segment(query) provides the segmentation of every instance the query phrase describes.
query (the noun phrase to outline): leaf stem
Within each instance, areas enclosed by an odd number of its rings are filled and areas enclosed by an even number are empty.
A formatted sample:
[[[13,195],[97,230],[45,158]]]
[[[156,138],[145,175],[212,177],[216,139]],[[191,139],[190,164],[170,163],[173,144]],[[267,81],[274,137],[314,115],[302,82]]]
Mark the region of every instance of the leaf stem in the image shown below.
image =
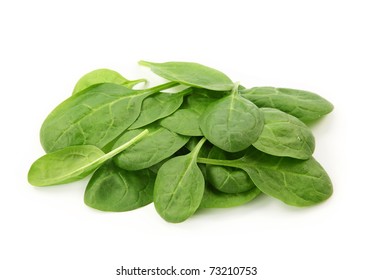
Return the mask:
[[[147,96],[158,92],[164,90],[180,85],[179,84],[178,82],[168,82],[154,87],[142,90],[139,90],[140,93],[147,95]]]
[[[124,150],[130,146],[134,144],[144,137],[146,135],[150,132],[148,131],[150,130],[146,129],[140,133],[136,136],[134,137],[130,140],[118,147],[106,154],[103,158],[105,160],[106,160],[113,157]]]
[[[222,166],[231,167],[239,168],[236,160],[224,160],[218,159],[202,158],[198,157],[200,158],[197,158],[197,162],[200,163],[214,165]]]
[[[123,83],[123,85],[131,88],[136,85],[140,83],[147,83],[147,80],[145,79],[138,79],[136,80],[127,80],[127,81]]]
[[[206,140],[206,139],[204,136],[197,144],[194,148],[191,153],[193,158],[195,158],[197,161],[197,157],[199,152]]]

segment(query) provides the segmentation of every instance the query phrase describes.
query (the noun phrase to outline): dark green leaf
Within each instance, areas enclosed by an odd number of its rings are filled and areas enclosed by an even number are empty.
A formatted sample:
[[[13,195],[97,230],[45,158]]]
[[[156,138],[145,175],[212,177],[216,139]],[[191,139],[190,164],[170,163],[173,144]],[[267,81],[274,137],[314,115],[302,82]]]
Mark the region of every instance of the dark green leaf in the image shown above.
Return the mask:
[[[216,146],[228,152],[237,152],[245,149],[257,140],[263,129],[264,123],[263,113],[251,102],[239,95],[234,91],[232,94],[210,104],[200,118],[200,127],[205,137]]]
[[[156,164],[172,155],[187,143],[190,137],[179,135],[155,124],[153,124],[146,127],[149,132],[143,139],[127,149],[122,153],[121,153],[114,158],[114,162],[121,168],[129,170],[138,170],[147,168]],[[118,140],[114,147],[115,148],[145,129],[143,127],[142,129],[130,130],[124,133]]]
[[[261,194],[261,191],[255,187],[246,192],[234,193],[227,193],[221,192],[212,187],[207,186],[204,193],[203,198],[200,205],[200,208],[226,208],[233,207],[245,204],[251,201]]]
[[[134,129],[139,128],[152,123],[158,120],[166,117],[173,113],[180,107],[183,102],[183,97],[188,94],[192,92],[191,88],[187,89],[177,93],[168,93],[160,92],[148,97],[143,101],[140,114],[137,120],[131,125],[129,129]]]
[[[304,122],[309,122],[317,119],[329,113],[333,110],[333,106],[329,101],[314,93],[307,91],[285,88],[263,87],[254,87],[254,88],[242,90],[240,94],[260,107],[267,107],[279,109],[298,118]]]
[[[269,154],[277,156],[284,156],[301,159],[307,159],[311,157],[315,148],[315,139],[310,129],[300,120],[293,116],[276,109],[268,108],[260,108],[264,116],[265,123],[264,128],[258,140],[252,145],[257,149]]]
[[[161,90],[174,86],[174,83],[171,83],[141,91],[129,89],[123,86],[112,84],[104,84],[92,87],[87,90],[74,95],[63,102],[52,111],[41,126],[40,137],[43,148],[47,152],[51,152],[68,146],[79,145],[94,145],[101,149],[117,137],[135,121],[139,115],[143,99]]]
[[[253,183],[248,174],[244,170],[237,168],[223,166],[211,165],[206,165],[206,177],[209,183],[218,190],[222,192],[229,193],[236,193],[245,192],[255,187],[254,183]],[[234,154],[226,152],[214,146],[210,151],[208,157],[215,159],[230,159],[228,160],[236,159],[242,156],[242,153]],[[201,158],[204,155],[200,155]]]
[[[174,157],[162,165],[157,174],[154,190],[154,204],[157,211],[162,218],[170,222],[176,223],[184,221],[192,215],[198,208],[202,199],[204,191],[204,177],[196,162],[197,155],[205,140],[204,137],[192,152],[183,156]]]
[[[109,162],[100,167],[93,175],[89,182],[85,191],[84,198],[85,204],[93,208],[104,211],[127,211],[136,209],[146,205],[153,201],[153,191],[155,178],[156,174],[147,169],[136,171],[129,171],[121,169],[110,161]]]
[[[101,150],[95,146],[91,145],[70,146],[45,155],[35,161],[30,168],[28,175],[28,179],[29,183],[35,186],[46,186],[66,183],[76,181],[85,177],[91,173],[107,160],[111,158],[132,145],[138,141],[149,132],[145,130],[141,132],[138,132],[120,146],[106,154]]]

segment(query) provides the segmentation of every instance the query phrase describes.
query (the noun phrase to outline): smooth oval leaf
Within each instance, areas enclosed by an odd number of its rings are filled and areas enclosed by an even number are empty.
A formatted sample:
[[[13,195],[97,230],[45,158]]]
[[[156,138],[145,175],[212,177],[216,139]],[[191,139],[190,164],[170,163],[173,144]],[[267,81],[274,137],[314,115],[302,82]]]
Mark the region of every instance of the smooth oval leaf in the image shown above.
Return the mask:
[[[283,156],[301,159],[307,159],[311,157],[315,148],[315,139],[310,129],[300,120],[293,116],[276,109],[270,108],[260,108],[264,116],[264,128],[258,139],[253,145],[254,147],[263,152],[277,156]]]
[[[269,155],[261,152],[251,147],[242,158],[234,160],[223,160],[203,158],[199,158],[197,162],[208,164],[220,165],[232,167],[240,168],[246,171],[254,183],[263,193],[276,198],[287,204],[295,206],[308,206],[316,204],[326,200],[332,195],[333,189],[331,181],[327,173],[317,161],[312,157],[307,160],[300,160],[287,157],[278,157]]]
[[[183,97],[193,91],[190,87],[188,89],[175,93],[170,93],[160,92],[148,97],[143,101],[141,109],[141,113],[134,123],[128,129],[136,129],[145,126],[154,122],[157,120],[167,117],[173,113],[182,105],[183,101]]]
[[[82,91],[94,85],[105,83],[111,83],[125,86],[131,88],[137,84],[143,82],[147,81],[144,79],[134,80],[132,81],[125,78],[117,72],[112,70],[103,68],[103,69],[94,70],[86,74],[78,80],[74,88],[72,95]]]
[[[197,63],[185,62],[176,62],[156,63],[144,61],[140,61],[139,64],[145,66],[149,67],[154,73],[166,79],[171,81],[178,82],[185,85],[219,91],[228,91],[232,89],[234,85],[230,78],[221,72],[212,68]]]
[[[101,150],[95,146],[91,145],[70,146],[45,155],[36,160],[31,166],[28,175],[28,179],[29,183],[35,186],[45,186],[61,184],[75,181],[85,177],[91,173],[106,161],[138,141],[149,132],[146,130],[135,135],[129,140],[110,152],[106,154]]]
[[[215,188],[220,191],[226,193],[236,193],[245,192],[255,187],[254,183],[253,183],[248,174],[244,170],[237,168],[223,166],[211,165],[206,165],[206,178],[209,183]],[[242,156],[242,153],[234,154],[226,152],[214,146],[210,151],[208,156],[209,158],[218,159],[228,160],[236,159]]]
[[[162,218],[170,222],[176,223],[184,221],[192,215],[198,208],[203,196],[205,183],[203,175],[196,162],[197,155],[205,139],[202,139],[193,151],[187,155],[175,157],[164,163],[157,173],[154,190],[154,204],[157,211]]]
[[[93,208],[104,211],[113,211],[117,212],[133,210],[145,206],[153,201],[153,192],[155,177],[156,175],[148,169],[133,171],[124,170],[118,167],[111,161],[109,161],[96,170],[89,182],[85,191],[84,198],[85,204]]]
[[[200,208],[226,208],[238,206],[248,203],[254,199],[262,193],[259,189],[255,187],[247,191],[238,193],[227,193],[219,191],[212,187],[206,186],[202,201],[201,200]]]
[[[180,109],[175,112],[169,116],[161,120],[160,121],[160,125],[174,132],[182,135],[191,136],[203,136],[202,132],[199,125],[199,120],[201,115],[197,112],[191,109]]]
[[[124,169],[131,170],[138,170],[147,168],[156,164],[169,157],[186,144],[190,137],[182,136],[170,131],[167,129],[157,125],[150,125],[145,128],[150,132],[141,140],[136,143],[136,144],[117,155],[114,159],[115,164]],[[145,129],[138,129],[136,130],[130,130],[124,133],[118,140],[114,146],[115,148]]]
[[[232,94],[210,104],[200,118],[200,127],[204,135],[211,143],[224,150],[230,152],[237,152],[245,149],[257,140],[263,129],[264,123],[264,118],[262,112],[258,109],[256,105],[240,96],[238,94],[232,93]]]
[[[322,97],[312,92],[294,89],[267,87],[256,87],[249,89],[245,89],[240,92],[243,97],[253,102],[259,107],[266,107],[275,108],[292,115],[304,122],[309,122],[317,119],[329,113],[333,110],[333,105],[328,101]]]
[[[255,184],[262,192],[274,197],[290,205],[297,206],[307,206],[316,204],[326,200],[332,195],[333,190],[331,181],[327,173],[317,161],[313,158],[306,160],[300,160],[289,158],[271,156],[255,150],[250,151],[241,159],[242,165],[248,173]]]
[[[174,83],[169,83],[145,90],[132,90],[120,85],[110,84],[104,84],[92,87],[87,90],[74,95],[69,98],[56,107],[48,116],[41,127],[40,134],[41,144],[46,152],[51,152],[68,146],[79,145],[94,145],[102,149],[103,148],[122,133],[136,120],[140,113],[141,106],[143,99],[163,89],[166,89],[175,85]]]

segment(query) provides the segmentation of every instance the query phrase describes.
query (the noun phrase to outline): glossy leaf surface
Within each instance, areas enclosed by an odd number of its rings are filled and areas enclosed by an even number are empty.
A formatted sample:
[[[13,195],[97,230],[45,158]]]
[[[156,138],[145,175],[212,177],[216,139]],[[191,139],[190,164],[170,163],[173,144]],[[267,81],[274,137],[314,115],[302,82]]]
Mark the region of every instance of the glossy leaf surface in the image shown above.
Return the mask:
[[[318,162],[313,158],[306,160],[301,160],[285,157],[279,157],[268,155],[252,148],[250,148],[243,158],[235,160],[225,160],[199,159],[198,162],[209,164],[223,165],[227,166],[240,168],[246,171],[256,186],[264,193],[274,197],[290,205],[297,206],[307,206],[316,204],[326,200],[332,195],[333,190],[331,181],[326,172]]]
[[[294,116],[304,122],[309,122],[317,119],[329,113],[333,110],[333,105],[328,101],[322,97],[314,93],[307,91],[285,88],[263,87],[254,87],[254,88],[242,90],[241,95],[254,103],[259,107],[265,107],[276,108]]]
[[[82,91],[94,85],[105,83],[112,83],[125,86],[131,88],[137,84],[142,82],[146,82],[146,80],[142,79],[131,81],[125,78],[117,72],[112,70],[103,68],[104,69],[100,69],[94,70],[86,74],[78,80],[74,88],[72,95]]]
[[[185,85],[219,91],[227,91],[232,89],[234,85],[230,78],[221,72],[212,68],[197,63],[185,62],[176,62],[156,63],[144,61],[140,61],[139,64],[145,66],[149,67],[154,73],[166,79],[171,81],[178,82]]]
[[[135,144],[116,156],[114,159],[115,164],[124,169],[131,170],[138,170],[147,168],[156,164],[169,157],[186,144],[190,137],[182,136],[170,131],[167,129],[157,125],[150,125],[145,128],[150,132],[148,134]],[[138,129],[136,130],[130,130],[124,133],[118,140],[114,147],[115,148],[134,136],[145,129]]]
[[[153,193],[155,177],[155,174],[148,169],[133,171],[124,170],[118,167],[111,161],[110,161],[99,168],[93,175],[89,182],[85,191],[84,198],[85,204],[93,208],[104,211],[115,211],[117,212],[133,210],[145,206],[153,201]]]
[[[263,152],[277,156],[283,156],[301,159],[307,159],[311,157],[315,148],[315,139],[310,129],[300,120],[293,116],[276,109],[268,108],[263,108],[259,109],[263,112],[265,123],[264,128],[258,140],[253,145],[254,147]]]
[[[104,84],[92,87],[87,90],[74,95],[69,98],[56,107],[49,115],[44,122],[41,128],[40,135],[40,139],[43,147],[46,152],[50,152],[70,146],[77,145],[94,145],[102,149],[104,147],[128,128],[139,116],[143,99],[163,89],[176,85],[171,83],[141,91],[129,89],[123,86],[112,84]]]
[[[219,191],[212,187],[207,186],[204,193],[203,198],[200,205],[200,208],[226,208],[233,207],[245,204],[251,201],[261,194],[261,191],[255,187],[246,192],[234,193],[226,193]]]
[[[229,193],[236,193],[245,192],[255,187],[247,172],[239,168],[228,167],[224,166],[210,165],[206,165],[206,177],[208,181],[213,187],[222,192]],[[228,160],[236,159],[241,156],[230,153],[226,152],[214,146],[209,153],[208,158]]]
[[[46,186],[66,183],[75,181],[83,178],[91,173],[106,161],[138,141],[149,132],[146,130],[137,134],[117,148],[106,154],[101,150],[95,146],[91,145],[70,146],[45,155],[35,161],[30,168],[28,175],[28,179],[29,183],[35,186]]]
[[[176,223],[184,221],[192,215],[198,208],[201,202],[203,196],[205,183],[203,175],[196,162],[197,155],[205,139],[202,139],[191,153],[183,156],[174,157],[162,165],[157,174],[154,191],[154,204],[157,211],[162,218],[170,222]]]
[[[191,88],[175,93],[170,93],[160,92],[146,98],[142,103],[141,112],[139,116],[136,120],[130,127],[130,129],[134,129],[142,127],[152,123],[160,119],[167,117],[173,113],[182,105],[184,96],[192,92]]]
[[[256,105],[235,93],[232,94],[210,104],[200,118],[200,127],[204,135],[211,143],[224,150],[230,152],[237,152],[245,149],[257,140],[263,129],[264,123],[264,118],[262,113]]]

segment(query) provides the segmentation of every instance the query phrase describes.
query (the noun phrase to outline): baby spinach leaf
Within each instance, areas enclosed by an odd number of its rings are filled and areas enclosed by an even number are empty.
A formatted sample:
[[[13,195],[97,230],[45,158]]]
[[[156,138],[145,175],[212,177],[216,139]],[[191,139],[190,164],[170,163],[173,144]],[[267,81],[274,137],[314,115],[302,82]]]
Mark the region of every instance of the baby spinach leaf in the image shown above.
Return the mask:
[[[85,204],[93,208],[104,211],[115,211],[117,212],[133,210],[145,206],[153,201],[153,192],[155,177],[156,175],[148,169],[133,171],[124,170],[116,166],[112,161],[108,161],[98,169],[94,173],[89,182],[85,191],[84,198]]]
[[[140,61],[139,64],[145,66],[149,67],[154,73],[168,80],[180,83],[185,85],[219,91],[227,91],[232,89],[234,85],[230,78],[221,72],[212,68],[197,63],[185,62],[176,62],[156,63],[144,61]]]
[[[131,125],[129,129],[134,129],[139,128],[154,122],[159,119],[161,119],[168,116],[174,112],[180,107],[183,102],[183,97],[188,94],[190,94],[193,90],[192,88],[188,88],[180,92],[174,93],[168,93],[160,92],[148,97],[143,101],[140,114],[137,120]]]
[[[202,132],[200,129],[199,124],[200,114],[192,109],[180,109],[175,112],[169,116],[161,120],[160,121],[160,125],[174,132],[182,135],[191,136],[203,136]]]
[[[238,193],[227,193],[219,191],[212,187],[206,186],[202,201],[201,200],[200,208],[226,208],[233,207],[245,204],[251,201],[261,194],[261,191],[255,187],[247,191]]]
[[[162,218],[170,222],[176,223],[184,221],[194,213],[198,208],[202,199],[204,191],[204,177],[196,162],[198,153],[203,144],[206,139],[204,137],[190,154],[182,156],[174,157],[162,165],[157,174],[154,190],[154,204],[157,211]]]
[[[259,138],[253,145],[254,147],[263,152],[277,156],[283,156],[301,159],[307,159],[311,157],[315,148],[315,139],[310,129],[300,120],[293,116],[276,109],[268,108],[260,108],[264,116],[264,122],[265,120],[264,128]]]
[[[146,127],[149,132],[148,134],[135,144],[116,156],[114,159],[115,164],[124,169],[131,170],[138,170],[147,168],[156,164],[164,159],[168,158],[186,144],[190,137],[179,135],[155,124],[153,124]],[[145,129],[138,129],[136,130],[130,130],[124,133],[118,140],[114,147],[115,148],[126,142],[134,136]]]
[[[213,91],[205,89],[199,88],[195,88],[192,94],[187,97],[186,108],[191,108],[195,111],[201,114],[202,114],[211,103],[218,100],[219,99],[224,97],[228,94],[226,92],[218,91]]]
[[[200,128],[200,118],[203,113],[210,104],[210,103],[215,101],[219,99],[219,97],[224,96],[225,93],[216,91],[212,91],[204,89],[199,89],[195,88],[193,91],[193,94],[189,95],[186,101],[182,104],[181,108],[176,111],[172,114],[165,118],[160,121],[160,124],[164,127],[174,132],[182,135],[191,136],[204,136]]]
[[[98,69],[90,72],[85,75],[79,79],[75,86],[73,91],[73,95],[86,89],[94,85],[105,83],[112,83],[125,86],[131,88],[137,84],[143,82],[147,81],[144,79],[134,80],[132,81],[125,78],[117,72],[112,70],[103,68],[104,69]]]
[[[101,150],[95,146],[91,145],[70,146],[45,155],[36,160],[31,167],[28,174],[28,179],[29,183],[35,186],[45,186],[62,184],[79,180],[85,177],[91,173],[107,160],[111,158],[135,143],[145,136],[149,132],[145,130],[135,135],[125,143],[106,154]]]
[[[257,140],[263,129],[264,123],[264,118],[262,113],[255,104],[240,96],[237,92],[237,88],[235,88],[231,94],[214,102],[209,105],[200,118],[200,127],[204,135],[211,143],[224,150],[230,152],[237,152],[245,149]]]
[[[144,90],[132,90],[120,85],[110,84],[103,84],[95,86],[72,96],[60,104],[51,112],[42,125],[40,133],[40,139],[43,147],[46,152],[51,152],[68,146],[79,145],[94,145],[100,148],[104,147],[127,129],[139,116],[143,99],[161,90],[175,86],[175,83],[168,83],[156,87]]]
[[[333,105],[328,101],[322,97],[314,93],[307,91],[285,88],[263,87],[254,87],[254,88],[242,90],[241,95],[245,98],[251,101],[260,107],[265,107],[276,108],[294,116],[305,122],[309,122],[317,119],[329,113],[333,110]]]
[[[307,160],[301,160],[285,157],[279,157],[268,155],[252,148],[251,147],[241,159],[234,160],[198,159],[198,162],[202,163],[220,165],[240,168],[246,171],[256,186],[264,193],[280,200],[287,204],[295,206],[308,206],[316,204],[326,200],[332,195],[333,190],[331,181],[326,172],[318,162],[312,157]]]
[[[222,192],[229,193],[236,193],[245,192],[255,187],[254,183],[253,183],[248,174],[244,170],[237,168],[221,166],[213,165],[206,165],[206,178],[209,183],[218,190]],[[210,151],[208,157],[215,159],[230,159],[228,160],[236,159],[242,156],[242,153],[237,153],[235,154],[226,152],[214,146]]]

